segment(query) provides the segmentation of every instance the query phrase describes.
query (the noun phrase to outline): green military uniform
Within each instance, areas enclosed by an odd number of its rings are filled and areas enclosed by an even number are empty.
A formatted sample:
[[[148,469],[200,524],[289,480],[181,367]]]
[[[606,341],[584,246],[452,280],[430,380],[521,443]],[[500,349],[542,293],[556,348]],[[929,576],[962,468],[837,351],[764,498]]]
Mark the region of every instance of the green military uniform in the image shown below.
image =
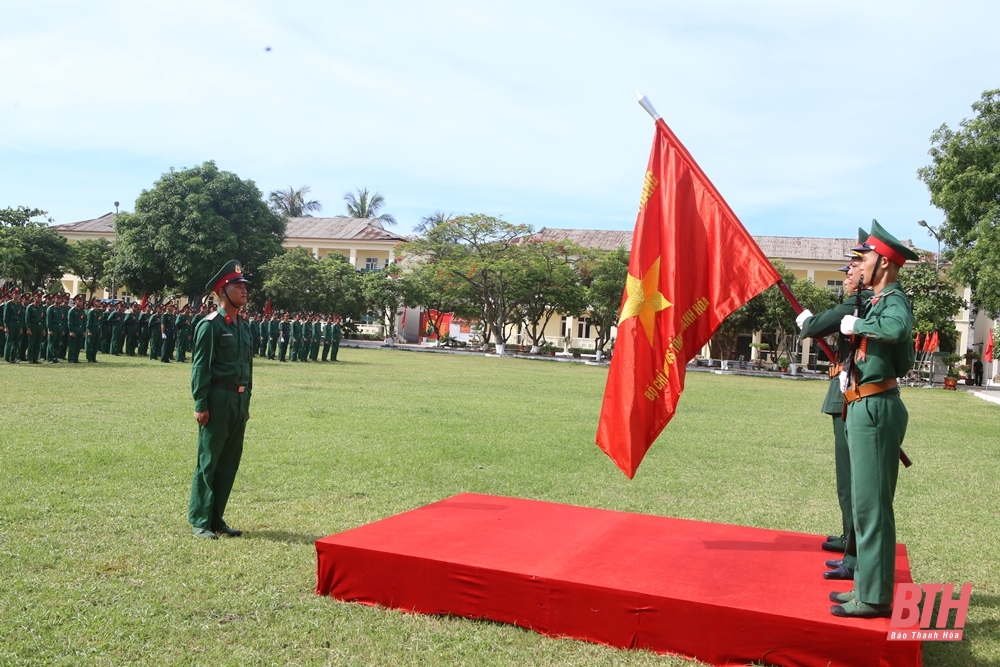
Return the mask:
[[[837,495],[842,517],[842,530],[844,553],[843,566],[852,570],[856,567],[856,546],[854,529],[850,459],[843,416],[844,397],[840,389],[839,374],[843,361],[850,353],[850,343],[846,336],[839,333],[840,323],[844,316],[853,314],[855,300],[853,295],[849,300],[835,307],[809,317],[803,322],[801,338],[820,338],[838,332],[837,360],[831,362],[831,378],[821,410],[823,414],[831,415],[835,442],[835,463]],[[873,292],[867,291],[862,293],[862,299],[870,298]]]
[[[259,347],[260,333],[260,324],[255,316],[251,315],[248,323],[250,331],[252,354],[257,357]]]
[[[12,299],[3,306],[2,313],[2,325],[6,330],[6,339],[4,349],[4,361],[8,363],[18,363],[22,344],[22,338],[24,326],[24,307],[20,302],[20,290],[16,290]]]
[[[138,340],[140,325],[139,323],[141,314],[136,308],[131,308],[125,315],[123,326],[125,333],[125,352],[126,356],[135,356],[138,344]]]
[[[113,356],[121,356],[124,344],[124,315],[117,303],[109,314],[107,314],[106,321],[106,328],[110,333],[110,338],[108,346],[109,353]]]
[[[176,316],[176,335],[177,339],[176,354],[176,361],[181,362],[186,362],[186,354],[189,348],[192,333],[191,324],[191,316],[182,312]]]
[[[46,358],[49,363],[56,363],[61,356],[60,343],[66,333],[67,328],[66,315],[61,305],[55,304],[50,306],[46,309],[45,320],[45,328],[49,331],[49,336],[46,353]]]
[[[61,320],[64,328],[63,335],[59,336],[58,351],[58,355],[60,359],[67,359],[69,340],[69,328],[68,323],[69,317],[69,313],[71,309],[68,293],[64,298],[62,305],[60,306],[61,314]]]
[[[101,345],[102,328],[104,316],[103,310],[93,307],[87,311],[86,322],[87,336],[85,346],[86,359],[88,363],[97,363],[96,355]]]
[[[321,321],[317,316],[311,324],[312,330],[311,343],[309,359],[314,362],[318,360],[319,351],[322,338],[323,326]]]
[[[146,356],[149,350],[150,336],[150,325],[152,318],[152,314],[143,309],[138,318],[138,341],[137,356]]]
[[[322,332],[322,338],[323,344],[321,357],[321,361],[325,362],[328,360],[331,343],[332,333],[332,320],[328,320],[323,323]]]
[[[111,333],[112,326],[110,321],[110,317],[114,312],[114,306],[110,304],[103,312],[100,345],[100,351],[105,354],[111,354]]]
[[[292,323],[289,321],[284,319],[279,322],[279,329],[280,333],[279,340],[279,362],[286,362],[286,355],[291,338],[292,332]]]
[[[75,307],[69,310],[67,318],[67,326],[69,334],[67,349],[67,359],[69,363],[79,363],[79,352],[86,338],[87,326],[87,312],[82,308],[83,298],[79,299],[81,307]]]
[[[307,315],[302,321],[302,330],[301,343],[299,357],[299,361],[308,361],[312,345],[312,323]]]
[[[192,391],[196,412],[209,412],[207,424],[199,426],[197,463],[191,490],[188,519],[195,534],[201,537],[215,537],[207,531],[236,535],[240,534],[226,526],[223,516],[241,460],[245,427],[249,417],[249,407],[252,390],[252,343],[248,323],[237,316],[234,320],[221,309],[206,316],[199,324],[195,332],[192,362]],[[238,264],[234,261],[227,264],[207,287],[217,291],[234,282],[244,281]]]
[[[299,360],[299,354],[301,349],[302,331],[302,324],[297,315],[291,322],[291,344],[290,361],[294,362]]]
[[[161,353],[160,360],[164,363],[169,363],[173,354],[176,341],[176,315],[167,311],[160,316],[159,321],[159,329],[161,344]]]
[[[268,341],[267,358],[270,360],[274,360],[276,355],[281,334],[281,328],[279,320],[274,315],[268,324]]]
[[[25,308],[25,331],[27,335],[26,352],[26,359],[28,363],[33,364],[39,363],[38,358],[43,338],[44,328],[44,307],[40,302],[37,304],[33,302]]]
[[[259,347],[257,355],[262,358],[266,357],[269,338],[269,321],[266,315],[262,315],[260,319],[259,336],[258,343]]]
[[[849,316],[842,321],[841,330],[862,337],[857,343],[852,368],[848,375],[846,435],[850,454],[857,556],[854,580],[854,600],[830,609],[836,616],[889,616],[893,597],[896,550],[896,537],[893,501],[898,474],[900,450],[908,422],[908,414],[896,385],[896,378],[904,376],[913,365],[914,354],[912,338],[913,316],[911,306],[897,281],[885,286],[872,297],[863,316],[857,319]],[[873,221],[871,237],[855,250],[862,252],[876,252],[901,267],[906,259],[917,260],[917,255]],[[867,284],[878,284],[878,276],[864,276]]]
[[[339,350],[339,346],[341,338],[341,329],[339,323],[335,321],[331,330],[331,361],[338,361],[337,357]]]

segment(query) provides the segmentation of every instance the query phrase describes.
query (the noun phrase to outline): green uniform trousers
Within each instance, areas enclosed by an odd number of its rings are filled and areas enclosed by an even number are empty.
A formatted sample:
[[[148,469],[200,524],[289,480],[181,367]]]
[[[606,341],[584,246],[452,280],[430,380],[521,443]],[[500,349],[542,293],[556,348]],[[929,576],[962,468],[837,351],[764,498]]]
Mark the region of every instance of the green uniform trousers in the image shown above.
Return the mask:
[[[209,422],[199,428],[197,462],[193,480],[189,508],[189,523],[196,528],[218,530],[224,523],[223,516],[241,460],[245,429],[249,416],[249,393],[238,393],[225,388],[212,387],[208,400]]]
[[[18,361],[21,353],[23,331],[22,327],[16,324],[7,324],[7,330],[8,328],[4,350],[4,360],[10,363]]]
[[[39,353],[42,348],[43,334],[42,326],[38,325],[32,328],[32,333],[27,336],[26,355],[27,361],[31,363],[38,363]]]
[[[124,327],[120,325],[114,325],[111,330],[110,353],[115,356],[120,356],[123,352],[124,342],[125,338],[124,333]]]
[[[337,358],[339,350],[339,341],[333,341],[331,344],[331,355],[330,357],[332,361],[337,361]]]
[[[182,329],[177,332],[175,360],[179,362],[186,362],[187,353],[190,349],[191,341],[189,337],[189,329]]]
[[[160,358],[160,351],[163,343],[162,334],[158,327],[154,327],[150,329],[149,346],[150,360],[156,360]]]
[[[850,453],[846,433],[846,424],[838,414],[832,417],[835,442],[835,459],[836,485],[839,504],[842,515],[842,529],[845,541],[844,565],[851,568],[856,568],[856,536],[854,524],[852,494]]]
[[[60,341],[64,338],[66,333],[65,330],[57,329],[48,338],[48,342],[46,352],[46,358],[48,362],[53,362],[61,358]]]
[[[79,362],[79,354],[81,347],[81,343],[86,335],[86,331],[80,332],[72,332],[74,335],[69,336],[67,360],[70,362],[77,363]]]
[[[870,604],[890,604],[893,599],[896,544],[896,537],[893,501],[898,476],[900,447],[904,437],[908,420],[908,413],[900,398],[898,388],[849,403],[846,427],[851,467],[852,497],[857,548],[857,564],[855,569],[854,588],[858,600]]]
[[[101,332],[100,328],[91,328],[85,342],[85,354],[87,362],[96,362],[96,356],[101,344]]]
[[[278,338],[270,338],[267,350],[267,359],[271,360],[275,359],[276,352],[278,344]]]

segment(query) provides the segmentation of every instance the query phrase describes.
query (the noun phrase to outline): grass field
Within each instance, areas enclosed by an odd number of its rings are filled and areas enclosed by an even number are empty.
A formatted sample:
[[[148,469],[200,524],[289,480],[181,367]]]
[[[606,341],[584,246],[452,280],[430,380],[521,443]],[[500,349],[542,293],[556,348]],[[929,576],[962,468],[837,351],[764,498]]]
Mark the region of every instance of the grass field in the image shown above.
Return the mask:
[[[511,626],[374,609],[315,596],[315,539],[465,491],[471,491],[818,534],[838,530],[829,418],[818,413],[827,384],[690,373],[678,414],[629,482],[592,442],[607,369],[582,365],[466,356],[346,349],[339,364],[258,364],[243,462],[226,519],[248,533],[241,539],[206,541],[192,538],[185,519],[196,440],[187,365],[103,357],[99,365],[0,366],[0,664],[423,665],[692,665],[682,658],[616,650],[570,640],[552,640]],[[1000,665],[1000,427],[1000,407],[958,392],[903,390],[911,418],[905,447],[917,464],[900,475],[896,505],[899,539],[908,545],[915,582],[974,583],[964,642],[925,643],[925,665]]]

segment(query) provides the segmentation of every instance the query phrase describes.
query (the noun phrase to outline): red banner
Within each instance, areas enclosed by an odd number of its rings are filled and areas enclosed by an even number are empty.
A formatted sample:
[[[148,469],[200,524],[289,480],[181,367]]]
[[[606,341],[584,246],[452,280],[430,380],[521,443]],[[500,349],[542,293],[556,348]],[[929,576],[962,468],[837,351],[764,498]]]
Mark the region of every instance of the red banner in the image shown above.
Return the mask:
[[[914,352],[917,353],[921,352],[921,333],[917,331],[914,344]]]
[[[986,362],[993,362],[994,332],[991,328],[986,345],[983,357]]]
[[[725,317],[781,278],[728,205],[667,125],[659,118],[644,181],[630,258],[629,273],[597,433],[597,443],[628,477],[632,478],[647,450],[674,414],[684,384],[686,363],[701,351]]]

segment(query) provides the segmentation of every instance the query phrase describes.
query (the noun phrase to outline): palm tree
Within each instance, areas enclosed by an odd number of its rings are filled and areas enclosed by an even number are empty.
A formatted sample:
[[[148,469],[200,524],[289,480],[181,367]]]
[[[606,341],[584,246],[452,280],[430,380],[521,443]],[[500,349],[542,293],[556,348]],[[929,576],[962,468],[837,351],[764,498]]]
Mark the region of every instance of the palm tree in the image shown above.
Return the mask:
[[[347,203],[346,209],[349,216],[353,218],[368,219],[374,219],[379,221],[384,225],[394,225],[398,224],[393,216],[389,214],[378,215],[385,203],[384,197],[378,192],[370,193],[368,189],[356,188],[356,193],[346,192],[343,198]]]
[[[415,226],[413,231],[418,234],[423,234],[449,221],[454,217],[452,213],[446,214],[443,211],[437,210],[433,214],[423,217],[418,225]]]
[[[275,213],[289,217],[312,217],[310,212],[322,210],[320,202],[315,200],[305,200],[310,190],[310,186],[303,186],[296,190],[290,185],[287,190],[279,189],[271,192],[269,196],[270,207]]]

